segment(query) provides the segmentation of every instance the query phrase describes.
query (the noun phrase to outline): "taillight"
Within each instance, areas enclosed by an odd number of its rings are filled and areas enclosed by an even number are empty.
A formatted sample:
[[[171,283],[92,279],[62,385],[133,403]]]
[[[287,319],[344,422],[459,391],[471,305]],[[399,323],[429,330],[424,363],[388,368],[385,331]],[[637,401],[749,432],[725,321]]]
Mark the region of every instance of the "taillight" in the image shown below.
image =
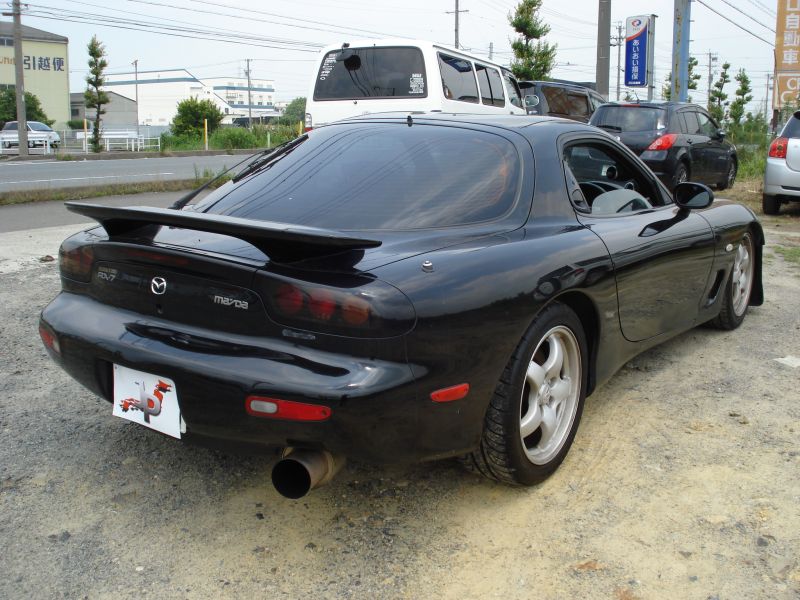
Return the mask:
[[[306,132],[307,132],[313,129],[313,122],[312,115],[309,113],[305,113],[305,119],[304,128]]]
[[[40,321],[39,330],[40,337],[45,347],[60,355],[60,345],[57,337],[53,330],[46,324]]]
[[[94,257],[92,246],[82,241],[75,240],[69,238],[61,244],[59,251],[59,267],[62,276],[87,283],[90,279]]]
[[[778,137],[771,143],[768,156],[772,158],[776,158],[785,159],[787,155],[788,138],[784,137]]]
[[[374,279],[359,277],[352,280],[343,275],[338,286],[280,277],[271,273],[263,285],[267,311],[271,319],[281,325],[322,333],[370,338],[391,337],[405,333],[413,327],[415,319],[413,307],[407,297],[393,286]]]
[[[324,421],[331,417],[332,411],[329,407],[322,405],[285,400],[258,396],[248,396],[245,402],[245,408],[248,414],[258,417],[298,421]]]
[[[677,138],[677,134],[666,134],[659,137],[655,140],[648,146],[647,150],[652,151],[661,151],[670,149],[674,144]]]

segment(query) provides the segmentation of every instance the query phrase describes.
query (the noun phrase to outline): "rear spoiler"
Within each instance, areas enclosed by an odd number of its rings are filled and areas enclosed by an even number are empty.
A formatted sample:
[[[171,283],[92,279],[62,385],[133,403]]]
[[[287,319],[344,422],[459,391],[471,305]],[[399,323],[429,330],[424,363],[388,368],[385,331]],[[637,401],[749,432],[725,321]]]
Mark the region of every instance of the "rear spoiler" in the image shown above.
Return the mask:
[[[351,250],[358,250],[380,246],[382,241],[349,236],[339,231],[274,222],[246,219],[221,215],[141,206],[120,208],[79,202],[65,202],[66,208],[72,212],[86,216],[98,221],[112,239],[137,234],[153,238],[160,226],[169,226],[230,236],[244,241],[254,246],[276,261],[293,261]]]

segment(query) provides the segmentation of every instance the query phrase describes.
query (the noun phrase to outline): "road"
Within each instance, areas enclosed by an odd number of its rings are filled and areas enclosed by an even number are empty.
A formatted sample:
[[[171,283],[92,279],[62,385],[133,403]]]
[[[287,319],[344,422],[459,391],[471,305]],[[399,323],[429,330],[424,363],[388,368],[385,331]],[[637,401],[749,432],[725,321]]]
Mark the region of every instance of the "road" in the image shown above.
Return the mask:
[[[83,160],[68,161],[48,160],[0,162],[0,193],[23,190],[90,186],[117,183],[128,183],[146,181],[192,179],[198,173],[202,174],[206,170],[217,172],[224,168],[233,166],[247,157],[247,155],[213,155],[213,156],[167,157],[103,160]]]
[[[800,401],[797,360],[800,329],[800,270],[778,250],[797,244],[798,223],[787,216],[767,230],[765,305],[751,310],[740,329],[726,333],[698,327],[636,358],[589,398],[574,445],[558,472],[539,486],[523,489],[495,484],[463,472],[451,461],[381,468],[350,462],[331,484],[296,502],[280,498],[269,484],[272,457],[232,455],[186,445],[111,416],[111,406],[86,391],[48,358],[36,333],[38,313],[59,291],[57,265],[38,258],[56,253],[60,239],[82,225],[61,222],[52,204],[16,213],[16,228],[0,234],[0,248],[14,260],[0,260],[0,535],[0,598],[208,598],[455,599],[599,598],[612,600],[735,599],[796,599],[800,594]],[[169,203],[167,195],[141,195],[124,203]],[[0,224],[11,213],[0,206]]]

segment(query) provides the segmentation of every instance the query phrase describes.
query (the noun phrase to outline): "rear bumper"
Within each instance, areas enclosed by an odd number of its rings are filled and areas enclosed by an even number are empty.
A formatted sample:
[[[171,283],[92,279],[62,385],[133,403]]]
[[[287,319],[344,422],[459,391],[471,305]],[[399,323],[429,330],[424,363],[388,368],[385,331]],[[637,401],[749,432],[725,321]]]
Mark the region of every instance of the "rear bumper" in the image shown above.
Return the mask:
[[[767,158],[764,181],[764,194],[772,196],[781,196],[800,200],[800,171],[794,171],[787,166],[785,159]]]
[[[457,425],[461,411],[454,403],[438,404],[420,394],[408,361],[379,360],[298,346],[288,339],[227,335],[222,339],[211,340],[212,332],[182,326],[172,340],[168,333],[176,324],[107,306],[83,295],[62,292],[42,311],[41,320],[54,330],[60,345],[60,354],[49,351],[54,360],[79,382],[109,402],[113,401],[113,363],[173,380],[186,430],[183,440],[229,442],[232,447],[255,444],[266,448],[291,446],[324,449],[359,460],[381,463],[411,462],[460,454],[470,449],[464,439],[441,434]],[[333,410],[330,419],[319,422],[299,422],[261,418],[246,413],[245,400],[251,394],[325,405]],[[404,338],[381,340],[383,344],[405,345]],[[187,338],[205,339],[204,347],[193,347]],[[160,332],[156,338],[142,333],[148,327]]]
[[[669,151],[645,151],[640,157],[643,161],[664,184],[668,189],[672,190],[673,178],[678,162],[674,156]]]

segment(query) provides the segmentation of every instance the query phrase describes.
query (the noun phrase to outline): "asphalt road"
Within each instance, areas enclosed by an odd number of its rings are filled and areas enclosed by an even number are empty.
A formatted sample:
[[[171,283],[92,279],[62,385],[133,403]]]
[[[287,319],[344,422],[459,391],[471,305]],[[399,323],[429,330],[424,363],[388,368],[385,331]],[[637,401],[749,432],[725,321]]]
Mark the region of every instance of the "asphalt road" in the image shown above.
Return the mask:
[[[118,183],[128,183],[148,181],[191,179],[198,173],[202,174],[206,169],[217,172],[224,168],[229,168],[248,157],[244,155],[224,155],[209,156],[171,157],[81,161],[66,161],[48,160],[0,162],[0,193],[13,191],[39,189],[51,189],[67,187],[79,187]]]

